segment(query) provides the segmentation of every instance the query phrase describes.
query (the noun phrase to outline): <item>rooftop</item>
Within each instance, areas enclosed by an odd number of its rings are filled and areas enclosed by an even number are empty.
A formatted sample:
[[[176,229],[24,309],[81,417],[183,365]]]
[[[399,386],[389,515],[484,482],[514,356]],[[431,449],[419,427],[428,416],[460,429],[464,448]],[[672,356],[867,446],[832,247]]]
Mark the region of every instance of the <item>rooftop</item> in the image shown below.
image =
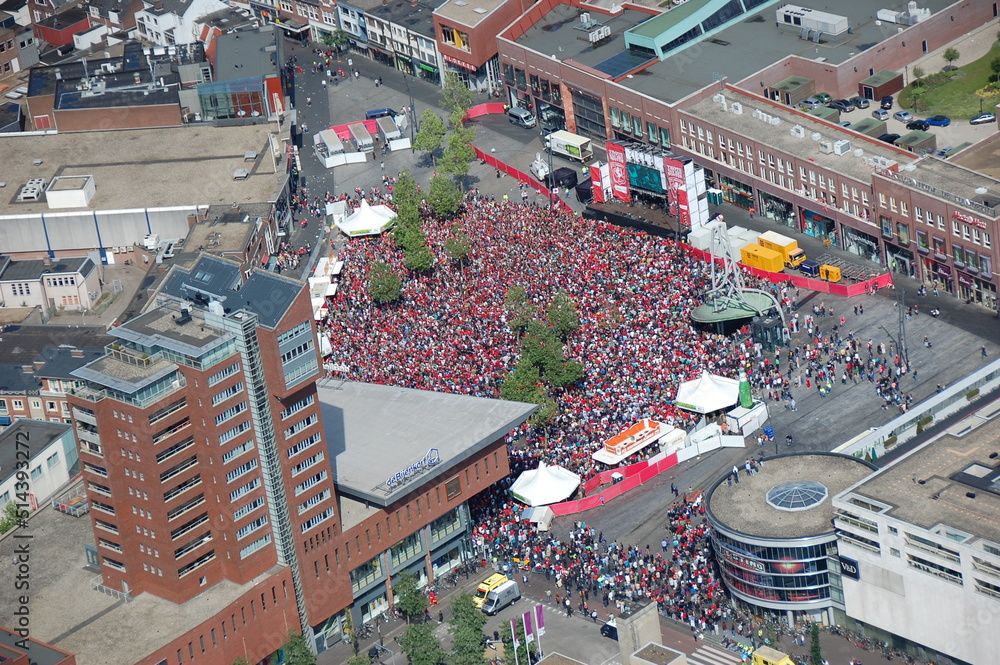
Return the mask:
[[[145,358],[125,351],[108,354],[72,372],[74,377],[99,384],[127,394],[132,394],[153,383],[168,376],[179,368],[176,364],[160,356]]]
[[[241,266],[237,263],[204,253],[191,268],[174,267],[161,286],[160,293],[181,300],[188,300],[203,308],[212,300],[220,301],[226,314],[246,311],[256,315],[261,325],[274,330],[298,295],[307,286],[302,282],[265,271],[256,271],[244,280]]]
[[[17,472],[18,448],[25,449],[32,460],[38,457],[47,446],[71,429],[71,425],[60,423],[26,419],[16,419],[13,424],[0,432],[0,480],[5,480]]]
[[[85,277],[89,275],[95,266],[92,260],[87,257],[62,258],[48,263],[42,260],[10,261],[0,273],[0,281],[4,282],[15,281],[35,281],[45,274],[80,274]],[[0,257],[1,261],[5,257]]]
[[[494,11],[506,5],[507,0],[447,0],[433,11],[433,14],[446,18],[450,21],[466,26],[473,27],[483,20]]]
[[[753,96],[727,85],[722,93],[727,107],[709,97],[681,112],[744,136],[753,136],[758,141],[791,154],[806,157],[820,166],[862,182],[870,182],[873,171],[870,160],[877,156],[893,162],[904,163],[915,161],[917,156],[877,140],[761,97]],[[818,140],[813,140],[813,133],[819,134],[822,140],[834,141],[845,139],[851,141],[851,148],[847,154],[821,153]],[[757,110],[779,120],[777,125],[755,116]],[[742,114],[733,113],[733,101],[742,104]],[[793,136],[791,131],[794,126],[802,127],[801,137]],[[853,153],[860,148],[864,153],[860,158]]]
[[[1000,419],[984,420],[997,412],[995,401],[967,420],[954,425],[941,436],[931,439],[907,455],[851,488],[850,492],[837,497],[838,502],[849,501],[852,496],[867,498],[889,506],[883,514],[928,530],[944,525],[1000,544],[1000,459],[996,456],[1000,448]]]
[[[766,459],[759,472],[748,477],[740,466],[740,483],[727,484],[725,475],[708,492],[708,509],[713,522],[732,531],[762,538],[789,539],[816,536],[833,532],[832,520],[835,512],[830,498],[869,475],[875,467],[854,457],[830,453],[784,455]],[[768,494],[780,486],[811,481],[824,487],[827,491],[820,502],[811,507],[793,506],[783,509],[774,507],[768,500]]]
[[[340,493],[381,506],[387,506],[427,480],[439,476],[503,437],[529,417],[536,407],[532,404],[347,381],[336,387],[329,381],[317,385],[335,483]],[[389,483],[386,479],[397,474],[406,472],[401,481]]]
[[[89,207],[98,210],[133,209],[138,206],[151,208],[198,204],[203,205],[271,201],[275,191],[286,176],[282,171],[275,173],[269,153],[269,137],[274,125],[263,124],[233,127],[190,126],[177,128],[115,131],[113,141],[105,132],[85,132],[0,138],[0,149],[4,154],[4,178],[13,188],[6,210],[7,214],[49,212],[45,201],[13,202],[17,189],[30,179],[70,175],[93,175],[97,191]],[[251,174],[244,180],[233,180],[233,171],[247,167]],[[243,161],[247,152],[257,152],[258,158],[253,164]]]
[[[956,163],[931,156],[927,156],[913,163],[913,170],[904,167],[898,174],[898,178],[934,195],[947,200],[954,204],[968,208],[993,219],[1000,216],[1000,180],[987,174],[978,172]]]
[[[34,373],[25,373],[22,368],[38,362],[56,361],[60,372],[79,367],[89,362],[97,355],[103,355],[103,351],[86,354],[84,359],[63,358],[62,354],[72,355],[72,348],[101,349],[113,339],[107,336],[103,327],[43,325],[5,325],[0,330],[0,394],[24,393],[28,392],[37,393],[41,387],[40,376],[48,376],[44,367]],[[60,366],[62,362],[66,363],[65,367]]]
[[[281,40],[276,38],[279,29],[275,26],[270,25],[255,30],[227,33],[216,37],[216,50],[215,81],[228,81],[254,77],[269,77],[276,76],[284,58],[278,58]]]
[[[876,24],[875,12],[887,6],[885,0],[855,0],[836,4],[836,12],[847,17],[852,32],[840,38],[826,38],[819,44],[799,38],[799,31],[777,26],[774,13],[782,3],[770,2],[670,52],[666,58],[621,81],[624,87],[672,104],[712,83],[721,74],[731,82],[737,82],[793,54],[809,60],[821,59],[836,66],[896,33]],[[706,3],[688,2],[668,11],[663,18],[654,18],[645,13],[627,9],[614,16],[593,12],[591,18],[611,28],[611,36],[595,45],[586,40],[586,34],[570,28],[580,24],[580,14],[589,10],[587,6],[557,5],[547,12],[516,41],[527,48],[563,61],[572,60],[592,68],[626,49],[623,33],[647,20],[668,25],[686,18]],[[930,9],[932,14],[954,4],[952,0],[924,0],[918,6]],[[803,0],[794,4],[822,11],[830,4],[826,0]],[[902,10],[905,3],[899,2],[895,6]]]
[[[385,2],[381,0],[350,0],[344,4],[362,10],[365,14],[381,20],[391,22],[404,27],[412,32],[432,38],[435,34],[432,16],[436,8],[436,2],[412,2],[408,0],[389,0]],[[469,0],[471,5],[480,6],[475,0]]]
[[[246,249],[249,238],[257,228],[257,219],[269,217],[271,210],[270,203],[243,204],[235,208],[230,205],[218,205],[209,207],[205,215],[205,220],[192,225],[183,244],[183,249],[175,251],[174,264],[179,265],[188,265],[194,262],[203,251],[216,255],[237,254],[242,255]]]
[[[31,665],[53,665],[71,659],[72,655],[56,649],[35,639],[28,637],[27,649],[22,648],[23,638],[17,633],[7,628],[0,626],[0,647],[8,658],[14,660],[22,653],[28,654]]]
[[[224,32],[252,25],[252,19],[248,17],[241,11],[232,7],[228,7],[201,17],[197,19],[197,23],[213,27],[218,29]]]
[[[90,519],[72,517],[45,506],[29,519],[26,533],[31,535],[31,637],[75,654],[77,665],[129,665],[214,616],[254,586],[276,572],[277,567],[244,585],[239,585],[226,581],[217,583],[183,605],[178,605],[146,593],[124,603],[93,588],[92,584],[99,571],[88,568],[83,545],[96,546]],[[0,625],[17,626],[14,602],[0,603]],[[9,562],[21,540],[9,537],[0,540],[0,559]],[[17,567],[0,565],[0,585],[13,590]]]

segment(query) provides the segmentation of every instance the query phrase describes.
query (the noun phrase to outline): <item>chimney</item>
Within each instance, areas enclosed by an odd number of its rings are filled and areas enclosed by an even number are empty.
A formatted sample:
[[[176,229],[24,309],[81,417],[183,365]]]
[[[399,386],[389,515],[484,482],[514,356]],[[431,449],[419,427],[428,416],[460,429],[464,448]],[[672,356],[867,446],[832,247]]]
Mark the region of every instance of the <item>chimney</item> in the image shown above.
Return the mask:
[[[47,255],[43,257],[42,262],[43,260],[43,265],[47,266],[51,266],[52,264],[52,260],[50,256]]]
[[[40,360],[37,360],[33,362],[34,371],[40,370],[44,365],[45,361]]]
[[[84,358],[84,352],[82,349],[74,348],[70,352],[72,358]]]
[[[34,365],[27,364],[29,365],[23,365],[22,368],[22,373],[27,374],[34,374],[35,369]]]

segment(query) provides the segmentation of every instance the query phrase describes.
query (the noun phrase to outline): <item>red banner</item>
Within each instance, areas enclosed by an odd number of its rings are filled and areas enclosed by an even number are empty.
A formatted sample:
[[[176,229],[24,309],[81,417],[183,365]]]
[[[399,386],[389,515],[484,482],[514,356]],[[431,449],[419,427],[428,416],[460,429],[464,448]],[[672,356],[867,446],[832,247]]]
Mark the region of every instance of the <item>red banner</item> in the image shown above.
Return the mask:
[[[595,203],[605,203],[603,180],[601,174],[600,167],[596,165],[592,165],[590,168],[590,173],[592,185],[592,201]]]
[[[670,214],[678,216],[682,226],[690,227],[690,220],[684,172],[684,164],[678,160],[664,158],[664,164],[668,186],[668,201]]]
[[[629,179],[626,161],[625,149],[622,145],[609,141],[606,145],[606,151],[610,169],[611,190],[614,197],[624,202],[631,202],[629,190]]]

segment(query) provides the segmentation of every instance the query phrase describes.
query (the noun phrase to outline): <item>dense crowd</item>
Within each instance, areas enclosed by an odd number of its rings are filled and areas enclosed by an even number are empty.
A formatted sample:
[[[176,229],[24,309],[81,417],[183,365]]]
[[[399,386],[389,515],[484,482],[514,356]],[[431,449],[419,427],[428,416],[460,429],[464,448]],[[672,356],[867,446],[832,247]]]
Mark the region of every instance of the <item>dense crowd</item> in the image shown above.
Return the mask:
[[[534,206],[481,199],[470,200],[459,218],[423,224],[438,263],[434,274],[405,280],[402,301],[387,307],[375,306],[367,291],[367,271],[374,261],[387,260],[400,275],[407,272],[391,237],[368,238],[349,243],[342,257],[346,262],[340,293],[324,324],[337,360],[347,366],[350,379],[490,397],[498,396],[501,383],[518,360],[518,337],[509,325],[504,300],[510,285],[523,285],[540,318],[555,293],[565,289],[576,302],[582,325],[567,342],[566,357],[583,362],[587,375],[578,385],[552,392],[559,408],[554,420],[542,428],[525,427],[519,434],[527,443],[517,455],[530,468],[540,457],[590,477],[596,470],[590,456],[602,442],[646,416],[685,427],[694,416],[671,405],[679,382],[698,377],[703,369],[734,377],[745,366],[756,381],[753,363],[761,354],[760,346],[694,330],[688,315],[710,277],[705,263],[683,252],[675,243],[606,224],[589,221]],[[442,247],[456,225],[470,237],[472,253],[466,262],[453,262]]]
[[[549,593],[556,589],[554,600],[570,614],[577,612],[594,616],[618,615],[639,601],[655,601],[660,611],[690,625],[696,633],[711,630],[733,615],[732,610],[713,570],[709,548],[709,528],[705,522],[701,496],[680,498],[666,512],[663,540],[654,546],[625,545],[605,539],[603,534],[579,521],[566,540],[535,529],[534,525],[523,519],[521,506],[506,501],[498,489],[476,497],[472,502],[475,524],[473,540],[487,562],[514,579],[537,585],[538,575],[544,575]]]

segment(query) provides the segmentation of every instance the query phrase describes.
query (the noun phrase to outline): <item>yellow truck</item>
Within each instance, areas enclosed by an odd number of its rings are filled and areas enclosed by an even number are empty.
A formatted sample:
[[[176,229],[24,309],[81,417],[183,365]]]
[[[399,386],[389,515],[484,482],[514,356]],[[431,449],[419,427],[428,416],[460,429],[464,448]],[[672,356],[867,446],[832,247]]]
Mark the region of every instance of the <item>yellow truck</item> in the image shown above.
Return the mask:
[[[768,249],[756,244],[751,244],[745,246],[740,249],[741,259],[741,263],[749,267],[757,268],[771,272],[782,272],[784,265],[782,254],[774,250]]]
[[[474,604],[478,609],[482,609],[483,605],[486,600],[488,594],[496,588],[509,581],[508,576],[498,573],[492,575],[479,584],[473,597]]]
[[[758,236],[757,243],[762,247],[778,252],[782,257],[784,264],[790,268],[794,268],[800,265],[807,257],[804,251],[799,248],[796,241],[783,235],[773,231],[768,231]]]

